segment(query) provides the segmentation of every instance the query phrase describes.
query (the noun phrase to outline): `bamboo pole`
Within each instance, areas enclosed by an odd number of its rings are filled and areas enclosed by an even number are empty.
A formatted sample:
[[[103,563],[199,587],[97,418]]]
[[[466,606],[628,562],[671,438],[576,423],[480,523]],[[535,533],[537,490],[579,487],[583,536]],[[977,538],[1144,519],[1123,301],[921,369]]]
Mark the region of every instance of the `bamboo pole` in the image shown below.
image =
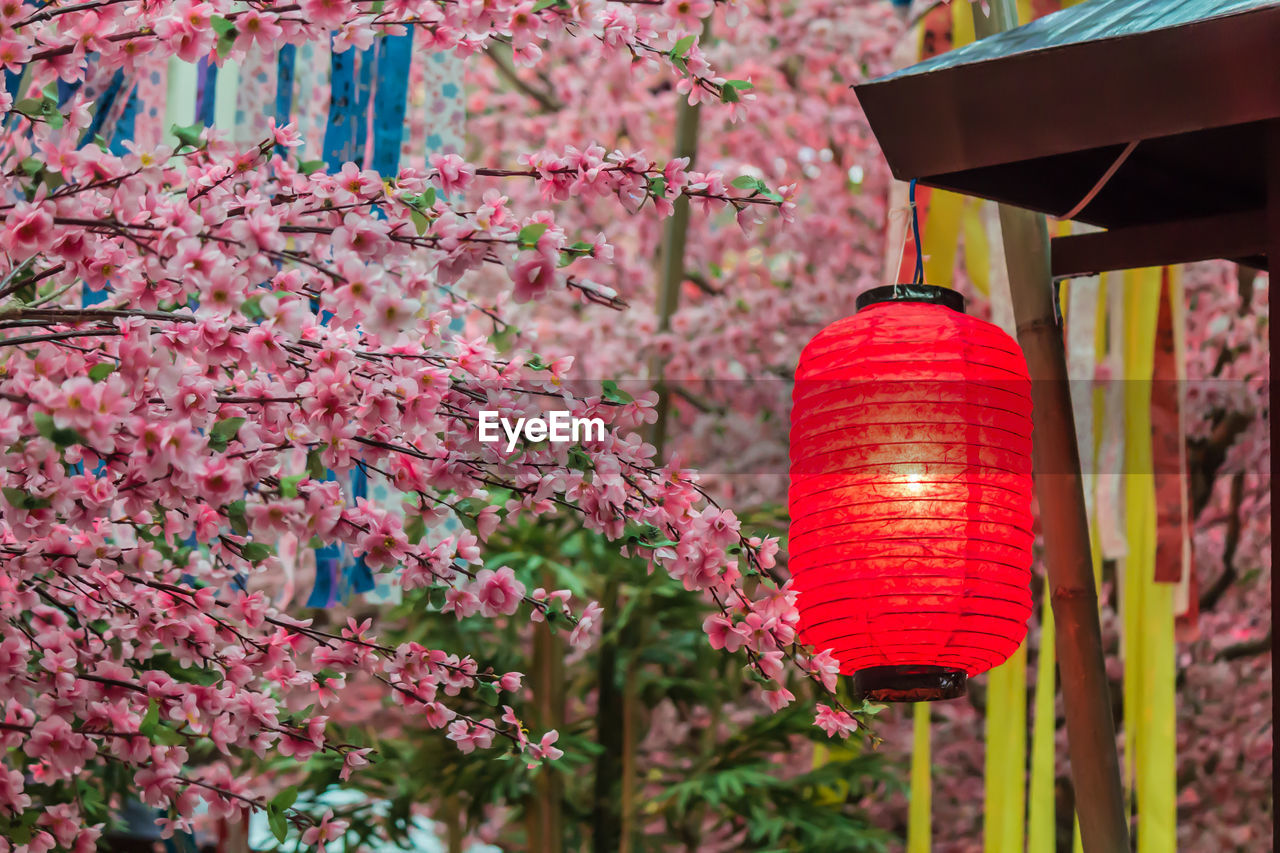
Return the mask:
[[[1280,119],[1274,119],[1268,123],[1265,133],[1265,167],[1267,178],[1267,246],[1269,290],[1275,292],[1276,284],[1280,279]],[[1275,415],[1277,395],[1276,385],[1273,379],[1270,383],[1271,414],[1269,418],[1270,440],[1273,448],[1280,439],[1280,426]],[[1272,318],[1268,324],[1270,352],[1275,353],[1280,345],[1280,326]],[[1271,597],[1272,626],[1280,615],[1280,602],[1273,593]],[[1280,761],[1280,744],[1273,738],[1273,768],[1276,761]],[[1276,509],[1273,501],[1271,505],[1271,530],[1276,528]]]
[[[596,771],[621,775],[616,814],[617,853],[630,853],[634,850],[637,827],[636,811],[638,718],[640,714],[637,661],[633,653],[624,669],[621,696],[609,696],[608,705],[611,719],[620,717],[621,725],[616,737],[620,754],[617,761],[600,760]],[[665,224],[659,260],[660,275],[656,297],[659,332],[669,331],[671,317],[678,308],[680,289],[685,279],[685,256],[690,216],[690,201],[682,194],[674,200],[672,214]],[[682,94],[678,103],[673,158],[688,157],[692,163],[697,151],[700,105],[690,105]],[[665,447],[670,399],[670,394],[662,377],[664,363],[655,360],[651,368],[659,398],[656,408],[657,417],[651,432],[651,442],[656,449],[655,458],[661,460]],[[621,648],[636,650],[642,641],[642,625],[630,624],[623,627],[620,643]],[[618,650],[617,646],[610,651],[609,675],[612,679]],[[606,689],[613,693],[612,682],[607,686],[602,676],[599,688],[602,703]],[[615,614],[620,608],[615,590],[610,600]],[[605,841],[611,838],[614,826],[607,824]],[[709,38],[710,25],[704,24],[703,39]],[[597,796],[603,789],[603,782],[597,781]],[[607,614],[603,624],[612,624]],[[602,736],[601,743],[608,748]]]
[[[1129,853],[1129,836],[1102,643],[1086,513],[1062,333],[1055,318],[1047,225],[1044,215],[1002,205],[999,210],[1018,340],[1026,357],[1032,382],[1035,484],[1040,510],[1065,709],[1072,779],[1084,848],[1091,853]],[[974,3],[975,29],[983,37],[1017,25],[1013,0],[989,0],[990,18]]]
[[[674,200],[672,214],[665,224],[660,261],[660,276],[657,300],[659,333],[669,331],[671,318],[679,306],[680,288],[685,279],[685,254],[690,216],[690,203],[687,196],[681,195]],[[689,157],[691,165],[697,151],[700,111],[700,104],[690,105],[682,94],[677,108],[676,135],[673,158]],[[656,458],[660,459],[665,445],[669,396],[660,372],[657,372],[659,399],[656,408],[657,419],[654,425],[652,443],[657,449]],[[708,25],[704,30],[704,42],[710,30]],[[664,365],[657,363],[656,370],[661,371]]]
[[[562,731],[564,727],[564,653],[563,642],[551,632],[549,624],[545,622],[534,626],[533,649],[533,691],[536,708],[537,724],[542,731],[553,729]],[[552,767],[542,767],[535,782],[532,807],[534,832],[537,849],[560,850],[564,847],[563,807],[564,793],[564,781],[559,771]],[[543,582],[546,588],[552,588],[554,577],[549,571],[544,574]]]

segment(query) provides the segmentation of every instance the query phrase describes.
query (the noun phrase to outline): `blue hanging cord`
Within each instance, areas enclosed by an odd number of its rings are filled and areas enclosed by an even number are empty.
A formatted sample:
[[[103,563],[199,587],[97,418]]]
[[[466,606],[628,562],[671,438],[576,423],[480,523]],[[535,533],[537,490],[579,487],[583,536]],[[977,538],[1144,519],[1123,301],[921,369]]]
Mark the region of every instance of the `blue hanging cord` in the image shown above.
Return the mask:
[[[923,265],[923,257],[920,233],[918,210],[916,203],[916,179],[911,179],[909,187],[909,204],[911,213],[912,229],[916,255],[916,263],[913,284],[924,284]]]

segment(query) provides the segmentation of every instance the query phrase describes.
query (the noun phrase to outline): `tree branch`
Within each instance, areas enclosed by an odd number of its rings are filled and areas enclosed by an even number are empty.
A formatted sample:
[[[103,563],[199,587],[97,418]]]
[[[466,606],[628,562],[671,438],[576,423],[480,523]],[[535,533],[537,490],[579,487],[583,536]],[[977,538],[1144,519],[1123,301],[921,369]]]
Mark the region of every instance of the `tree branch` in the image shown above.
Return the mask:
[[[535,100],[542,108],[543,112],[557,112],[563,109],[563,105],[555,97],[551,92],[538,89],[520,77],[506,56],[499,55],[496,51],[503,49],[498,47],[497,42],[483,53],[492,62],[501,77],[520,91]]]

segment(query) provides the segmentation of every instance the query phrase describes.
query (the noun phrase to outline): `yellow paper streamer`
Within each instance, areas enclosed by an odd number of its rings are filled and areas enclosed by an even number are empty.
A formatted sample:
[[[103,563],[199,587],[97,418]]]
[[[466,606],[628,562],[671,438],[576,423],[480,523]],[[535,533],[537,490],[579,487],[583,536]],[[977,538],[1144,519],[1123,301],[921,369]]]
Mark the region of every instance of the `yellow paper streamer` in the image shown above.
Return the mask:
[[[1175,658],[1173,612],[1174,585],[1155,583],[1156,521],[1150,410],[1150,384],[1153,368],[1156,325],[1163,288],[1162,269],[1133,270],[1126,278],[1125,368],[1126,390],[1126,527],[1129,555],[1122,561],[1123,579],[1122,599],[1125,713],[1125,772],[1138,803],[1138,853],[1166,853],[1176,850]]]
[[[1055,703],[1056,688],[1055,677],[1055,631],[1053,614],[1047,585],[1042,607],[1042,629],[1037,671],[1029,801],[1028,832],[1028,853],[1056,853],[1055,743],[1056,722]]]
[[[912,758],[907,843],[906,853],[930,853],[932,845],[931,830],[931,711],[929,703],[921,702],[914,705],[914,734]]]
[[[961,214],[966,198],[957,194],[934,189],[930,195],[927,217],[922,237],[922,246],[925,257],[924,268],[925,282],[932,284],[951,284],[958,252]]]
[[[976,290],[985,297],[991,297],[991,265],[990,244],[983,216],[982,206],[987,202],[974,198],[967,198],[963,207],[962,224],[964,241],[965,269]],[[1002,293],[999,298],[1005,298]]]
[[[1026,812],[1026,642],[1003,664],[990,671],[988,678],[987,748],[984,784],[985,802],[984,827],[984,853],[1004,853],[1023,849]]]

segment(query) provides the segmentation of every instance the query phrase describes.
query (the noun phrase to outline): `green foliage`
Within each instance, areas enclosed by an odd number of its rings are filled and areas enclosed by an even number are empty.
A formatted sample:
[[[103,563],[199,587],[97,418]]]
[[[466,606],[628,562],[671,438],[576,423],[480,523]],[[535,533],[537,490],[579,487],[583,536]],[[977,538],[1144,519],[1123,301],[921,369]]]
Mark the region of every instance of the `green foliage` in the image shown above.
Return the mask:
[[[208,444],[210,448],[216,452],[220,452],[226,449],[230,441],[234,439],[247,419],[243,417],[234,417],[217,421],[210,431]]]
[[[719,722],[716,737],[696,729],[670,749],[638,750],[638,775],[658,785],[643,785],[635,807],[648,827],[660,821],[665,831],[636,838],[636,851],[670,849],[673,841],[696,846],[705,825],[722,825],[744,830],[743,851],[790,850],[884,851],[891,837],[869,825],[860,804],[899,785],[900,772],[859,742],[830,741],[814,726],[809,684],[794,677],[787,685],[800,699],[776,715],[761,706],[758,685],[746,678],[746,660],[711,648],[701,627],[708,606],[661,571],[649,574],[643,561],[619,556],[618,545],[568,519],[500,528],[489,541],[488,567],[511,566],[527,589],[570,589],[578,613],[586,601],[599,600],[607,607],[601,638],[589,652],[563,667],[555,700],[564,703],[563,718],[544,723],[537,707],[487,687],[463,695],[461,709],[478,718],[496,718],[502,705],[512,704],[535,736],[556,727],[563,758],[531,768],[498,738],[493,749],[464,755],[440,733],[411,723],[400,732],[371,715],[348,730],[334,732],[334,740],[374,745],[378,759],[346,783],[339,783],[340,762],[325,754],[312,757],[300,785],[304,799],[331,788],[356,786],[381,807],[343,812],[354,841],[381,832],[409,848],[411,806],[429,804],[438,818],[475,830],[495,805],[507,810],[504,849],[530,849],[524,813],[550,780],[559,794],[565,850],[588,850],[599,807],[616,807],[616,795],[596,800],[597,761],[617,743],[616,721],[598,719],[582,698],[603,690],[631,691],[638,720],[638,742],[663,713],[686,721],[709,713]],[[423,616],[444,604],[440,587],[408,592],[401,606],[380,614],[380,641],[391,645],[409,640],[491,662],[495,672],[522,671],[536,701],[539,692],[524,611],[508,622]],[[813,739],[828,748],[828,761],[817,767],[781,770],[779,764]],[[563,657],[568,650],[564,619],[532,628]],[[631,540],[654,546],[670,541],[658,527],[628,529]],[[780,515],[766,512],[753,519],[760,526],[778,525]],[[730,708],[755,708],[752,714],[724,714]],[[600,682],[604,672],[612,672],[610,684]],[[601,665],[611,654],[612,668]]]

